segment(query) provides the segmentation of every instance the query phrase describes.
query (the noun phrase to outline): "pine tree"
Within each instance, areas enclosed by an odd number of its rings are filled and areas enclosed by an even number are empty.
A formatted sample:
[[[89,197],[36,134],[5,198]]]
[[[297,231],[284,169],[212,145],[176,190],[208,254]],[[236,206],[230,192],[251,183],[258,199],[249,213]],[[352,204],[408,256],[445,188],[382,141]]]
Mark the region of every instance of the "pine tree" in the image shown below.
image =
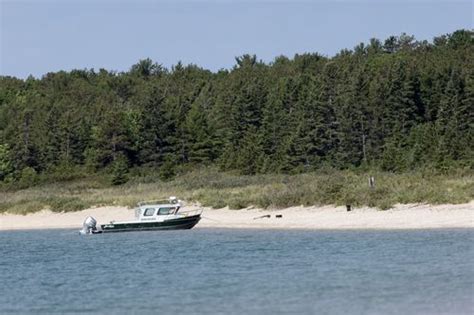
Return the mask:
[[[260,140],[257,131],[255,127],[249,127],[241,142],[241,146],[237,156],[236,165],[237,169],[239,169],[241,174],[246,175],[251,175],[256,174],[261,167],[262,159],[262,152]]]
[[[371,127],[371,122],[368,111],[368,84],[367,80],[368,76],[364,73],[364,69],[361,69],[347,79],[350,81],[344,84],[345,89],[340,92],[338,99],[340,105],[336,109],[338,125],[338,133],[337,160],[346,167],[352,165],[358,166],[363,162],[367,163],[368,156],[367,149],[369,142],[369,131]]]
[[[262,169],[263,172],[277,172],[286,168],[288,163],[287,149],[287,141],[294,127],[290,120],[290,113],[295,106],[296,97],[295,93],[296,87],[292,81],[287,79],[280,79],[276,84],[269,92],[263,112],[262,124],[260,133],[262,148],[264,159]]]
[[[111,169],[112,178],[111,179],[111,183],[114,185],[120,185],[126,183],[128,180],[127,174],[128,172],[128,161],[126,157],[122,154],[116,156],[114,161],[112,162]]]
[[[337,133],[336,135],[337,123],[334,108],[334,103],[336,98],[335,81],[335,73],[336,69],[331,65],[326,68],[325,73],[322,78],[309,80],[307,90],[301,93],[299,98],[297,111],[294,115],[295,126],[292,134],[288,142],[291,165],[293,167],[308,169],[315,169],[321,166],[325,162],[332,163],[337,142]]]
[[[215,135],[214,127],[210,121],[209,114],[210,109],[212,106],[211,92],[210,87],[206,87],[201,93],[192,105],[187,115],[185,127],[186,130],[187,154],[191,163],[204,164],[208,164],[216,159],[217,157],[216,147],[219,145]]]
[[[473,115],[474,106],[472,102],[473,98],[473,87],[472,78],[468,78],[466,81],[461,78],[461,74],[459,70],[453,69],[448,83],[442,99],[440,105],[439,117],[436,123],[437,131],[440,136],[439,140],[438,155],[438,160],[442,161],[451,160],[457,160],[470,155],[469,150],[472,146],[473,133],[472,128],[474,121]]]
[[[164,97],[162,93],[158,88],[154,88],[151,92],[148,98],[143,101],[141,112],[141,134],[142,136],[138,158],[140,164],[145,164],[154,166],[158,166],[163,163],[166,157],[170,155],[174,155],[174,151],[172,147],[172,138],[176,130],[175,123],[169,116],[164,107]]]

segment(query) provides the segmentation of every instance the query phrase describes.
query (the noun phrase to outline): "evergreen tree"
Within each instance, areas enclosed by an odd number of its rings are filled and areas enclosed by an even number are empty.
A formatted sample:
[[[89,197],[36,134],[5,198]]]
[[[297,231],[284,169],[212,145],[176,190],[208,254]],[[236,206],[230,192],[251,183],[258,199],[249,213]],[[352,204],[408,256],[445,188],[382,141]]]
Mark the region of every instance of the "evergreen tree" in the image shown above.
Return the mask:
[[[216,148],[218,144],[212,122],[209,121],[209,111],[212,105],[211,93],[210,86],[201,91],[200,95],[192,105],[187,115],[185,128],[186,130],[186,142],[188,146],[187,150],[190,162],[198,164],[208,164],[217,158]]]

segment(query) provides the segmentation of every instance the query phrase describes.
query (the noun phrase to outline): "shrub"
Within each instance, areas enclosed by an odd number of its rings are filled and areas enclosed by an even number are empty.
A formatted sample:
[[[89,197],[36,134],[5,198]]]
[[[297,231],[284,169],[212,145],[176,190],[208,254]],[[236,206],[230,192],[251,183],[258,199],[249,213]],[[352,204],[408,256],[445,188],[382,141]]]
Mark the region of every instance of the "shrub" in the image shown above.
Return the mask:
[[[176,165],[174,161],[171,157],[167,157],[163,165],[160,167],[158,176],[161,180],[166,181],[173,179],[176,175]]]
[[[26,188],[35,185],[38,181],[38,177],[37,173],[34,168],[28,167],[26,167],[21,170],[19,179],[17,184],[19,188]]]
[[[121,155],[119,155],[114,161],[112,164],[111,170],[112,176],[111,181],[112,185],[120,185],[126,183],[128,180],[128,161],[125,156]]]

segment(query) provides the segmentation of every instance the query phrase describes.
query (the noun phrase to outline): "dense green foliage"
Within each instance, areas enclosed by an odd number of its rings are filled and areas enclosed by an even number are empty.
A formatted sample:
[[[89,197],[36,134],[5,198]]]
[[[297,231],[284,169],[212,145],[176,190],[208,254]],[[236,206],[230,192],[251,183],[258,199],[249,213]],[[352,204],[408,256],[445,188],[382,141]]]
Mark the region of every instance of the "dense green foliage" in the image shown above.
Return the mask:
[[[127,182],[129,170],[139,167],[158,168],[161,179],[173,178],[178,167],[201,165],[217,165],[223,170],[236,170],[241,174],[272,173],[299,173],[327,167],[342,169],[364,166],[394,172],[422,168],[445,169],[451,167],[473,169],[474,119],[474,46],[473,31],[457,31],[452,34],[436,37],[433,42],[417,41],[411,36],[390,37],[383,42],[374,39],[351,50],[344,50],[330,58],[315,54],[295,55],[293,59],[282,56],[267,65],[251,55],[239,56],[233,69],[213,73],[193,65],[183,66],[180,62],[169,70],[148,59],[140,61],[127,72],[119,73],[103,70],[77,70],[45,74],[41,79],[29,78],[25,80],[9,77],[0,77],[0,181],[17,183],[21,186],[35,181],[42,174],[57,174],[65,180],[79,169],[88,174],[108,169],[115,185]]]

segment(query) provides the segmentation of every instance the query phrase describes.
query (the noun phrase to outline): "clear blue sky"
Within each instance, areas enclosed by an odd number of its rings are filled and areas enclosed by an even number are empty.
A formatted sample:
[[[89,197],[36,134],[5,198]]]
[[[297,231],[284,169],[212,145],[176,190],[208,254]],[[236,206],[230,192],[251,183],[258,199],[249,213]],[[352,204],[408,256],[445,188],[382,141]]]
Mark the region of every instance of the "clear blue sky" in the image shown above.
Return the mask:
[[[124,71],[140,59],[148,57],[168,67],[180,60],[184,63],[194,63],[208,69],[215,70],[232,67],[235,63],[234,57],[247,53],[256,54],[258,58],[268,62],[278,55],[292,56],[296,53],[315,52],[331,56],[343,48],[350,48],[373,37],[381,39],[404,32],[415,35],[417,39],[427,39],[459,29],[473,29],[473,5],[471,0],[410,0],[389,1],[385,0],[307,1],[208,1],[162,1],[140,0],[133,1],[91,0],[57,0],[17,1],[0,0],[1,18],[1,39],[0,74],[24,78],[31,74],[37,77],[51,71],[92,68]]]

